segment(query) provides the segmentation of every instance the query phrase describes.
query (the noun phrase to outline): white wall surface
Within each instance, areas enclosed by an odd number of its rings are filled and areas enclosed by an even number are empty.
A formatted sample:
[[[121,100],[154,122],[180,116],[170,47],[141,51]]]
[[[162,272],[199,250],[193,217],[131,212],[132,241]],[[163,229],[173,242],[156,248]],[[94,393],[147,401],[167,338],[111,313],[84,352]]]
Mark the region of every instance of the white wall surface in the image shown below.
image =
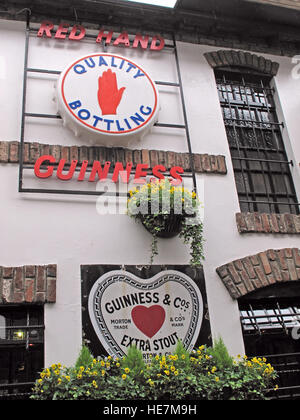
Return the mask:
[[[0,240],[0,265],[9,266],[56,263],[58,268],[57,283],[57,303],[45,306],[45,331],[46,365],[56,362],[71,364],[76,358],[81,345],[81,317],[80,264],[148,264],[151,238],[144,228],[124,215],[97,215],[95,198],[30,194],[17,193],[18,175],[18,165],[0,164],[0,218],[2,222]],[[229,150],[217,93],[213,72],[203,55],[206,51],[213,51],[212,47],[178,43],[178,49],[193,152],[226,155],[228,175],[198,175],[197,180],[204,204],[204,214],[205,258],[204,267],[211,325],[214,337],[221,335],[232,354],[243,353],[243,344],[237,303],[232,300],[216,273],[216,267],[233,260],[271,248],[299,247],[299,238],[291,235],[282,236],[253,234],[245,236],[239,235],[235,223],[235,215],[239,208]],[[20,132],[24,47],[24,25],[0,20],[0,140],[19,140]],[[300,120],[297,116],[300,105],[299,80],[292,79],[290,75],[293,66],[289,58],[266,56],[280,63],[280,70],[275,82],[279,100],[279,111],[286,124],[284,135],[289,155],[297,163],[292,171],[298,186],[299,174],[300,149],[298,136]],[[32,38],[30,42],[29,66],[60,70],[78,56],[99,51],[99,46],[92,41],[76,43]],[[109,48],[108,52],[115,52],[137,61],[151,74],[154,80],[176,81],[175,57],[169,52],[145,52],[119,48]],[[82,140],[78,139],[58,121],[38,120],[27,123],[25,129],[25,140],[50,144],[83,145]],[[52,101],[55,77],[34,77],[29,79],[27,110],[32,112],[56,113],[55,102]],[[182,130],[153,128],[152,132],[145,137],[142,142],[135,141],[129,147],[181,151],[187,151],[186,139]],[[156,264],[187,264],[189,260],[189,251],[177,238],[159,241],[159,256],[155,259]],[[162,105],[159,122],[182,123],[183,119],[177,89],[160,87]]]

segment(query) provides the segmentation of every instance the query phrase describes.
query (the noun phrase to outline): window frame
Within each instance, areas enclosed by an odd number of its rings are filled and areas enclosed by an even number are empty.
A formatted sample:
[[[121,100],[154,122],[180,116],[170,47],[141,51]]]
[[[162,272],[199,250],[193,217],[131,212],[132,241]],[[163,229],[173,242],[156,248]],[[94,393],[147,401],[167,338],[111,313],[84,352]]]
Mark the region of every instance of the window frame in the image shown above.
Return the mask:
[[[29,396],[32,387],[39,371],[42,370],[44,363],[44,305],[0,305],[0,316],[5,319],[0,326],[0,354],[7,360],[6,373],[0,375],[0,399],[23,399]],[[19,337],[14,333],[22,333]]]
[[[281,214],[286,213],[299,214],[299,204],[290,168],[293,162],[288,160],[281,130],[283,123],[278,121],[274,94],[274,90],[270,85],[271,77],[253,71],[236,68],[221,68],[215,69],[215,75],[219,96],[219,100],[231,155],[240,207],[242,212],[276,213]],[[248,100],[251,95],[253,101]]]

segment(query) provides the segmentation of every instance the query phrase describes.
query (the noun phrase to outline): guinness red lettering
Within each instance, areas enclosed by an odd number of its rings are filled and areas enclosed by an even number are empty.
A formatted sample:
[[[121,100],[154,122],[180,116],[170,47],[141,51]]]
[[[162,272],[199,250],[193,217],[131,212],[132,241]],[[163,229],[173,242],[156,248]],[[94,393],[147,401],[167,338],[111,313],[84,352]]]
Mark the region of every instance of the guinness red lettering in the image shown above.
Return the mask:
[[[116,183],[120,180],[124,183],[129,183],[129,179],[132,172],[133,165],[131,162],[127,163],[125,167],[122,162],[116,162],[113,168],[111,162],[108,161],[103,164],[98,161],[93,161],[89,171],[87,171],[89,162],[86,159],[79,163],[77,160],[72,160],[68,165],[65,159],[60,159],[56,169],[54,165],[56,162],[55,158],[51,155],[43,155],[35,162],[34,171],[36,177],[43,179],[49,178],[53,176],[55,169],[56,171],[56,177],[61,180],[68,181],[77,177],[77,181],[83,181],[94,182],[107,180],[110,173],[112,174],[112,181]],[[150,169],[148,164],[137,164],[135,169],[134,178],[134,183],[145,183]],[[172,179],[172,185],[179,185],[182,181],[182,177],[179,175],[184,173],[184,169],[179,166],[173,166],[169,172]],[[157,165],[152,168],[152,175],[157,179],[164,179],[167,168],[163,165]]]

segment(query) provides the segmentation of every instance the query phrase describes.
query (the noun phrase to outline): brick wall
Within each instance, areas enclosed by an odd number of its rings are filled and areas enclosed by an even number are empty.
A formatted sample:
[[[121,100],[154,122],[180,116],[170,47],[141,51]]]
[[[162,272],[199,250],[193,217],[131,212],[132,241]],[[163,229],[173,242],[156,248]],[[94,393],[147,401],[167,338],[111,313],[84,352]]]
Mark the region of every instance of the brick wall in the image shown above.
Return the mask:
[[[300,281],[300,249],[294,248],[285,248],[278,250],[271,249],[260,253],[235,260],[219,267],[216,270],[222,281],[233,299],[237,299],[249,293],[267,286],[281,282]]]
[[[298,215],[287,213],[281,214],[255,213],[236,213],[236,220],[237,226],[239,233],[243,234],[248,233],[259,233],[282,234],[300,234],[300,215]]]
[[[57,162],[63,158],[68,164],[73,159],[80,161],[88,160],[90,165],[96,160],[102,162],[111,161],[113,165],[116,162],[123,162],[124,165],[127,162],[132,162],[134,167],[139,163],[148,164],[150,168],[158,164],[162,164],[168,169],[174,166],[182,166],[186,173],[191,171],[190,155],[187,153],[180,153],[171,151],[153,150],[141,149],[143,150],[134,150],[122,148],[113,148],[94,146],[73,146],[51,145],[34,142],[35,143],[24,143],[23,156],[23,162],[26,164],[34,164],[39,156],[47,154],[53,155]],[[193,154],[194,170],[198,173],[226,174],[227,172],[225,157],[221,155],[197,154]],[[14,142],[0,141],[0,163],[19,163],[19,142]]]
[[[17,267],[6,267],[0,266],[0,304],[22,304],[29,303],[34,304],[55,303],[56,299],[56,281],[57,269],[56,265],[53,264],[49,265],[29,265]]]
[[[243,68],[249,68],[258,72],[266,74],[270,76],[276,76],[279,69],[279,64],[263,57],[264,56],[257,56],[256,54],[252,54],[248,52],[231,50],[220,50],[203,54],[212,68],[232,66],[237,66]]]

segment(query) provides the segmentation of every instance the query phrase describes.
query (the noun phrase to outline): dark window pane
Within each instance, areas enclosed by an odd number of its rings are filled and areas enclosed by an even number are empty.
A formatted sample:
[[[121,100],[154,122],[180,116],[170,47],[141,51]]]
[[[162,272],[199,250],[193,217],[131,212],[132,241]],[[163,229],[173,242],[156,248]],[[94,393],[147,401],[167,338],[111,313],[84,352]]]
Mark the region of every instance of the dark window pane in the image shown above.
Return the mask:
[[[42,370],[44,361],[44,343],[43,306],[35,307],[0,307],[0,384],[11,384],[6,388],[0,387],[0,398],[10,394],[16,394],[24,392],[30,392],[31,384],[37,378],[38,372]],[[23,390],[23,392],[18,384],[28,383]]]

